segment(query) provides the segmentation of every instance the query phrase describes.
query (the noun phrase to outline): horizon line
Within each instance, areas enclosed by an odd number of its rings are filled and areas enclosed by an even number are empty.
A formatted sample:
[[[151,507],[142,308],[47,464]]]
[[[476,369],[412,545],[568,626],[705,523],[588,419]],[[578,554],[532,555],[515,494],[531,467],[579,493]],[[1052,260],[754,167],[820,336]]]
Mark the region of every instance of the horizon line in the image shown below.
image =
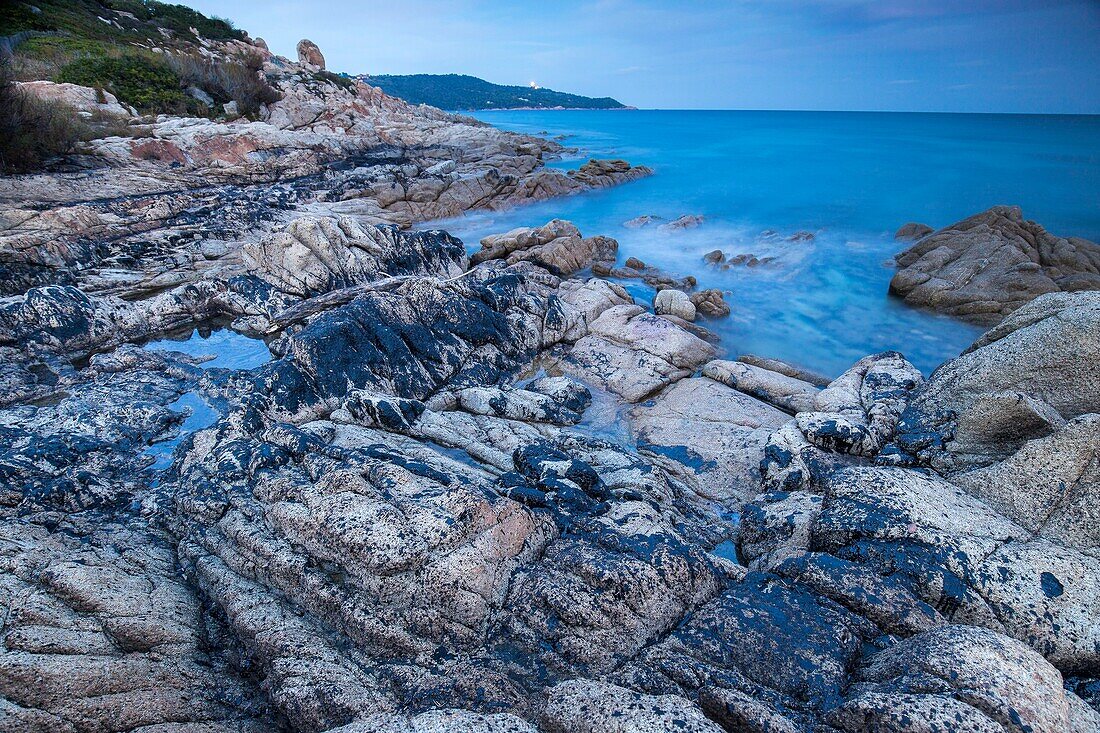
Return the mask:
[[[1100,111],[1092,112],[1039,112],[991,111],[923,110],[829,109],[742,108],[648,107],[638,107],[629,105],[618,108],[564,108],[556,107],[534,108],[486,108],[445,110],[456,113],[485,112],[514,112],[523,111],[546,112],[630,112],[634,111],[703,112],[779,112],[845,114],[937,114],[968,115],[1039,116],[1100,117]]]

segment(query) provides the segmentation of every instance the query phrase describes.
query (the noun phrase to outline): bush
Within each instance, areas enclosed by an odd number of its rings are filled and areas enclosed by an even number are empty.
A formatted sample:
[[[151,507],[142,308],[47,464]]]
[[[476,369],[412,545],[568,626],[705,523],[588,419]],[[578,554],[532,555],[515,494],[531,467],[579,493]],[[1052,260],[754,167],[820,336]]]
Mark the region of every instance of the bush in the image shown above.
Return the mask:
[[[350,90],[355,87],[355,82],[352,78],[326,70],[322,70],[314,73],[314,78],[319,81],[332,84],[346,90]]]
[[[206,92],[220,105],[230,101],[236,101],[239,113],[246,116],[252,116],[258,113],[261,105],[278,101],[281,96],[254,67],[257,63],[251,58],[242,58],[243,63],[230,61],[217,63],[196,55],[167,56],[166,61],[181,80],[185,87],[195,86]]]
[[[72,62],[63,67],[56,80],[109,91],[121,101],[134,107],[143,112],[157,114],[197,114],[201,112],[200,104],[185,93],[179,75],[162,60],[155,57],[132,54],[114,58],[91,58]]]
[[[207,17],[196,11],[183,5],[162,3],[155,0],[106,0],[105,4],[113,9],[131,13],[140,19],[153,22],[157,26],[167,28],[181,34],[191,35],[190,29],[195,28],[203,37],[214,40],[243,39],[245,34],[234,27],[231,21],[216,17]]]
[[[88,135],[87,127],[73,108],[60,102],[44,100],[23,91],[12,80],[9,70],[4,64],[0,69],[0,173],[5,174],[38,170],[48,158],[73,152],[78,143]]]
[[[29,4],[21,2],[5,2],[0,4],[0,35],[10,35],[24,31],[49,31],[56,30],[54,26],[41,11],[36,13],[31,8]]]

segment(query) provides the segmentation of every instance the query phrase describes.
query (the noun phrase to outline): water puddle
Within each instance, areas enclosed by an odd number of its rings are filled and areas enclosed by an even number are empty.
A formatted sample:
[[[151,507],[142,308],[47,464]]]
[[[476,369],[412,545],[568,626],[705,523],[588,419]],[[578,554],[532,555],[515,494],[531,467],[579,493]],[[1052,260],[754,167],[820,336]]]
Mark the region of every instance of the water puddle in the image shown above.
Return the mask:
[[[152,456],[156,461],[149,467],[158,472],[170,467],[175,449],[185,437],[214,424],[221,415],[221,411],[216,409],[197,392],[187,392],[167,407],[179,413],[188,413],[180,427],[177,436],[151,444],[144,452],[144,455]]]
[[[176,352],[207,359],[198,366],[203,369],[219,368],[238,370],[250,370],[271,361],[272,355],[263,341],[242,335],[227,328],[215,329],[199,327],[183,333],[148,342],[143,345],[143,349]],[[144,451],[144,455],[154,457],[154,463],[149,467],[158,473],[171,465],[176,448],[190,435],[214,424],[226,411],[220,400],[213,400],[196,390],[185,393],[167,407],[186,415],[175,436],[152,444]]]
[[[226,328],[214,329],[200,327],[191,329],[180,335],[173,335],[144,344],[143,349],[180,352],[194,357],[213,357],[201,364],[202,368],[220,368],[242,370],[251,370],[271,360],[271,354],[264,341],[248,337]]]
[[[736,544],[731,539],[720,543],[711,550],[711,554],[731,561],[736,564],[740,564],[738,557]]]

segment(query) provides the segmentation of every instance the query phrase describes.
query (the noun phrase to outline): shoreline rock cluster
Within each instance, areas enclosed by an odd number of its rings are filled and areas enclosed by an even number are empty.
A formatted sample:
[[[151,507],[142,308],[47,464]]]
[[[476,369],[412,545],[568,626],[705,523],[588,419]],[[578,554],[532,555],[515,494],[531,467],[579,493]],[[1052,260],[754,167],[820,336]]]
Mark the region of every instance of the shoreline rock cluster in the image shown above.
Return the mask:
[[[1100,301],[1091,293],[1042,295],[927,380],[897,353],[869,356],[832,381],[756,356],[730,362],[684,326],[639,306],[614,282],[552,273],[550,261],[581,264],[564,250],[609,251],[563,222],[489,241],[492,258],[471,266],[463,247],[443,232],[412,232],[348,220],[303,217],[248,251],[250,275],[130,302],[59,285],[36,288],[0,304],[4,380],[20,398],[1,411],[5,577],[10,609],[0,658],[0,696],[16,730],[69,723],[79,731],[202,722],[217,729],[370,730],[613,731],[626,719],[639,730],[897,730],[997,725],[1009,708],[1033,731],[1097,731],[1100,715],[1087,703],[1098,652],[1095,518],[1100,480],[1095,470],[1100,389],[1089,366],[1100,358]],[[178,322],[215,313],[239,329],[266,335],[276,358],[253,371],[201,370],[185,357],[127,346]],[[181,416],[168,405],[190,391],[223,405],[219,421],[186,437],[167,471],[152,470],[141,447],[179,431]],[[594,404],[610,399],[629,428],[627,442],[588,427]],[[1077,343],[1074,353],[1050,349],[1052,343]]]
[[[1047,292],[1023,305],[927,378],[895,351],[867,356],[833,380],[758,355],[727,359],[688,316],[725,303],[711,292],[660,288],[654,313],[613,280],[618,244],[559,220],[486,238],[473,257],[448,233],[400,228],[427,213],[510,203],[623,182],[646,172],[624,163],[590,163],[571,176],[543,171],[540,144],[382,97],[360,87],[345,96],[284,79],[289,125],[158,120],[163,143],[190,124],[210,134],[176,169],[149,159],[97,171],[3,181],[6,202],[35,186],[39,208],[24,207],[1,243],[13,293],[0,299],[0,586],[6,606],[0,633],[0,730],[36,731],[585,732],[917,733],[938,730],[1100,732],[1100,535],[1100,370],[1100,292]],[[290,174],[294,148],[252,148],[234,165],[263,183],[198,185],[194,152],[240,142],[260,124],[322,149],[338,138],[358,152]],[[139,347],[169,330],[215,322],[267,343],[273,359],[251,371],[208,367],[187,355]],[[264,197],[287,194],[286,207],[262,223],[231,211],[244,190]],[[96,202],[71,199],[84,175],[136,191]],[[217,418],[196,430],[178,405],[186,396],[204,400]],[[147,451],[167,440],[180,443],[166,469]],[[630,261],[625,268],[664,285],[667,276]],[[303,61],[323,68],[319,48],[302,46]],[[219,226],[223,239],[183,237]]]

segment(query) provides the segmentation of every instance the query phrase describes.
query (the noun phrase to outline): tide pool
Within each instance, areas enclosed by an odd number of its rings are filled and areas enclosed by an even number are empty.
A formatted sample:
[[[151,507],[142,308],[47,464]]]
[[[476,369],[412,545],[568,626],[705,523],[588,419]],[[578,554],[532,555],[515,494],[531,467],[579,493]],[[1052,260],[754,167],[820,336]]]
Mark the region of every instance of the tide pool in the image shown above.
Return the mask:
[[[696,275],[700,288],[723,288],[733,312],[730,318],[702,321],[721,335],[727,354],[758,353],[835,375],[866,354],[889,349],[900,350],[926,373],[967,347],[983,329],[910,308],[887,295],[893,256],[907,245],[892,238],[900,225],[913,220],[939,228],[998,204],[1014,204],[1055,234],[1100,240],[1100,116],[1072,116],[696,111],[493,111],[475,116],[504,129],[556,137],[580,151],[552,165],[573,168],[589,157],[619,157],[654,168],[655,176],[632,184],[498,212],[476,212],[457,219],[424,225],[445,228],[476,251],[480,237],[520,226],[537,226],[555,217],[572,220],[585,235],[606,234],[620,241],[619,262],[631,256],[674,273]],[[622,222],[644,214],[672,219],[685,214],[704,215],[704,225],[692,230],[627,229]],[[713,250],[775,259],[758,267],[733,266],[724,271],[704,263],[703,254]],[[651,291],[635,283],[630,286],[634,297],[652,298]],[[810,242],[789,239],[800,230],[815,234]]]

